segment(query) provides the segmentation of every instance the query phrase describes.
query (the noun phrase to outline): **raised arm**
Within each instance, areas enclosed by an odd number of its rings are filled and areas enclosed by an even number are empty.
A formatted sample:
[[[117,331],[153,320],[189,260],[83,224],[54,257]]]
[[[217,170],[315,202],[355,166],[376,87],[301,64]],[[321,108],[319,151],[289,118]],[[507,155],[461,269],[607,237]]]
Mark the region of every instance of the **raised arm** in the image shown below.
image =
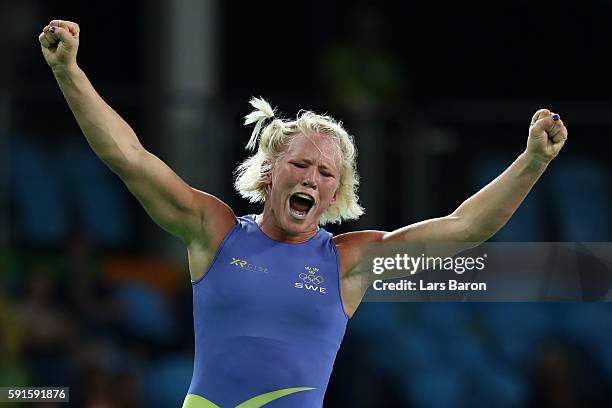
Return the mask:
[[[463,203],[451,215],[427,220],[406,226],[391,232],[377,231],[362,231],[340,235],[336,239],[341,259],[341,268],[344,276],[352,276],[359,275],[361,264],[381,243],[386,245],[380,249],[398,250],[405,248],[420,252],[425,245],[437,242],[444,245],[427,246],[428,256],[450,256],[487,240],[503,227],[517,209],[554,157],[559,153],[567,138],[567,130],[559,117],[546,109],[541,109],[534,114],[530,127],[526,150],[500,175]],[[394,274],[387,274],[386,278],[398,277]]]
[[[143,147],[133,130],[97,93],[84,73],[77,64],[76,57],[79,44],[80,28],[76,23],[53,19],[43,30],[39,37],[43,54],[54,75],[61,90],[91,148],[104,163],[120,177],[156,223],[188,244],[198,241],[209,244],[219,240],[234,222],[235,218],[231,209],[215,197],[190,187],[162,161]],[[215,223],[207,222],[214,219]]]
[[[399,241],[416,239],[453,242],[460,241],[479,243],[487,240],[503,227],[520,205],[547,167],[551,160],[555,158],[563,146],[567,138],[567,130],[559,116],[546,109],[541,109],[534,114],[530,127],[526,150],[500,175],[463,203],[453,213],[448,216],[415,224],[387,234],[383,240]]]

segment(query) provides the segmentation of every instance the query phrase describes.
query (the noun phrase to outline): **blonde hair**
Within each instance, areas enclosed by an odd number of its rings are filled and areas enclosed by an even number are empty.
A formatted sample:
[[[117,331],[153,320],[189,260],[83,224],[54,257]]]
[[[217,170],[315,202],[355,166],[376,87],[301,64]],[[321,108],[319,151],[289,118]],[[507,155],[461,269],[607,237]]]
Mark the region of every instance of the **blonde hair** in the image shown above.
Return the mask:
[[[337,145],[340,155],[340,178],[335,202],[321,215],[320,224],[339,223],[344,220],[356,219],[364,213],[364,209],[359,205],[357,191],[359,182],[356,167],[356,150],[353,139],[343,128],[341,123],[328,116],[317,114],[311,111],[300,111],[295,120],[285,120],[275,117],[275,113],[270,104],[261,98],[252,98],[249,103],[256,109],[245,116],[245,125],[254,125],[254,129],[246,146],[247,150],[255,151],[257,146],[257,152],[245,160],[238,166],[235,172],[235,188],[242,197],[253,203],[264,203],[266,198],[266,184],[265,177],[268,171],[271,171],[278,159],[282,157],[287,151],[291,142],[296,136],[317,133],[326,135]],[[272,120],[268,125],[263,124],[268,120]]]

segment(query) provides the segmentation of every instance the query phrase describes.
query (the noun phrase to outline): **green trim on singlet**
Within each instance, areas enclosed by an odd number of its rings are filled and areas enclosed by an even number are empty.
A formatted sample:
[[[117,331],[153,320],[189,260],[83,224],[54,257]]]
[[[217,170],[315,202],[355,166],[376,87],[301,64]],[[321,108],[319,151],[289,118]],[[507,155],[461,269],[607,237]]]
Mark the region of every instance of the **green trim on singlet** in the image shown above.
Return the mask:
[[[236,406],[236,408],[257,408],[262,406],[272,401],[282,397],[288,395],[299,392],[308,390],[312,390],[315,388],[305,387],[300,387],[298,388],[290,388],[282,389],[270,392],[256,396]]]
[[[282,389],[258,395],[237,405],[235,408],[258,408],[274,400],[294,393],[316,389],[309,387],[298,387],[296,388],[290,388]],[[182,408],[221,408],[205,398],[195,394],[188,394],[186,397]]]
[[[219,406],[213,403],[207,399],[198,395],[194,394],[187,394],[183,404],[182,408],[220,408]]]

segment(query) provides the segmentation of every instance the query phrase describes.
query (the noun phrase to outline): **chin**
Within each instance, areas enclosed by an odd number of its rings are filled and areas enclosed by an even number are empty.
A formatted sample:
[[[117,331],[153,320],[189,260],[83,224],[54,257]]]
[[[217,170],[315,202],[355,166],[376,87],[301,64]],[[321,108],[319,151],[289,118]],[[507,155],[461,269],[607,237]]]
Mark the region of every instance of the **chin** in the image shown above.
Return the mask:
[[[304,218],[296,218],[292,213],[287,211],[285,214],[285,219],[284,226],[287,232],[295,233],[299,233],[304,232],[312,228],[313,224],[316,227],[318,224],[315,214],[309,213],[308,212]]]

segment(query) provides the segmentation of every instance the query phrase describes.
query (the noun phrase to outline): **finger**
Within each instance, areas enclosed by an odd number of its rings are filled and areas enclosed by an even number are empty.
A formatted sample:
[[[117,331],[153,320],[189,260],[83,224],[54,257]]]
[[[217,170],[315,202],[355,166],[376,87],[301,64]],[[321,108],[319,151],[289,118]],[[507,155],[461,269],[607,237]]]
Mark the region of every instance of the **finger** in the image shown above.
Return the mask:
[[[563,120],[561,120],[559,115],[553,112],[552,118],[554,122],[552,129],[548,131],[548,137],[556,143],[567,138],[567,129],[564,124]]]
[[[557,114],[553,112],[552,113],[551,119],[552,118],[554,122],[553,128],[549,130],[549,134],[554,133],[555,133],[565,126],[563,122],[560,118],[560,115]]]
[[[555,121],[555,115],[556,115],[557,118],[559,116],[557,115],[553,113],[552,117],[553,121],[553,127],[548,131],[549,137],[552,137],[564,128],[564,124],[562,120],[560,119],[559,119]]]
[[[78,38],[80,33],[80,28],[78,24],[70,21],[63,20],[59,20],[55,19],[57,20],[51,20],[50,24],[48,25],[66,29],[74,38]]]
[[[59,42],[59,38],[57,38],[49,31],[45,32],[43,32],[43,35],[49,44],[50,48],[51,47],[55,45]]]
[[[51,35],[49,31],[50,27],[49,25],[48,25],[43,28],[43,31],[39,37],[39,40],[44,39],[44,40],[46,44],[46,48],[49,48],[57,43],[57,40],[53,37]]]
[[[51,46],[51,45],[46,38],[44,34],[45,33],[41,33],[38,38],[40,43],[42,47],[46,48],[50,48]]]
[[[564,130],[561,128],[556,128],[549,132],[548,133],[548,138],[554,141],[554,140],[558,138],[558,135]]]
[[[562,124],[558,125],[554,130],[554,131],[549,133],[549,138],[555,143],[557,143],[566,139],[567,139],[567,136],[568,132],[566,127]]]
[[[559,132],[553,136],[551,140],[555,143],[564,142],[567,138],[567,129],[564,128]]]
[[[70,47],[74,45],[77,40],[67,29],[51,25],[47,33],[44,34],[50,39],[56,42],[59,41],[63,42],[66,45]]]
[[[546,109],[539,109],[533,116],[531,122],[532,127],[538,120],[544,117],[548,117],[552,115],[551,114],[550,110]]]
[[[547,133],[547,134],[552,131],[555,125],[555,122],[550,115],[542,117],[532,124],[532,130],[535,132],[539,132],[543,131]]]

